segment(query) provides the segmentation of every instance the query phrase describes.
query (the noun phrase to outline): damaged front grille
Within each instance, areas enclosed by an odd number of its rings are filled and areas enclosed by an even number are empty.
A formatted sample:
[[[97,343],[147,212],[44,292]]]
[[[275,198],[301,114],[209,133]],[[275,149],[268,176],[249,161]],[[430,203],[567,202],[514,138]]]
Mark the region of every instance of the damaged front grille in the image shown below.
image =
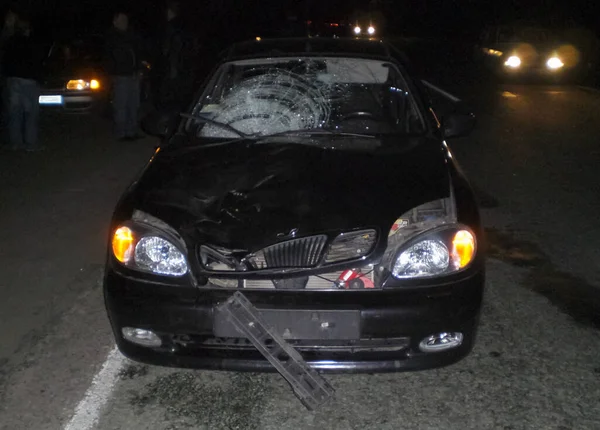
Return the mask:
[[[249,272],[267,270],[273,271],[291,269],[310,269],[342,262],[349,263],[353,261],[358,263],[355,267],[361,267],[365,259],[374,249],[377,243],[378,235],[375,229],[364,230],[341,233],[331,238],[324,234],[311,236],[283,241],[250,253],[246,250],[240,250],[226,249],[222,247],[202,245],[198,248],[198,256],[203,269],[210,273]]]
[[[225,288],[264,289],[313,289],[317,290],[346,289],[369,289],[376,288],[375,270],[373,265],[369,265],[359,269],[332,272],[321,275],[316,275],[297,278],[283,279],[235,279],[209,278],[209,283],[215,286]],[[352,275],[350,280],[349,272]]]
[[[263,268],[293,268],[314,267],[320,262],[324,248],[327,242],[327,236],[322,235],[285,241],[268,247],[258,252],[259,258],[254,260],[255,264],[259,262],[265,265]],[[253,262],[252,257],[248,260]],[[263,258],[259,257],[261,253]]]

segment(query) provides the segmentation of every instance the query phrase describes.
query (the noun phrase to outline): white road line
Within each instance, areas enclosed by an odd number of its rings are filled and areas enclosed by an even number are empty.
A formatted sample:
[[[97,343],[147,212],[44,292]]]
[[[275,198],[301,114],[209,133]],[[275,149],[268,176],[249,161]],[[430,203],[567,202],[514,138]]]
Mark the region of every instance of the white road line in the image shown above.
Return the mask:
[[[461,101],[461,99],[436,86],[425,80],[421,81],[425,86],[447,98],[453,102],[456,103]]]
[[[95,375],[91,384],[84,396],[77,406],[73,416],[63,430],[92,430],[99,420],[101,411],[110,398],[112,392],[117,381],[118,376],[125,363],[125,359],[116,346],[108,355],[99,372]]]

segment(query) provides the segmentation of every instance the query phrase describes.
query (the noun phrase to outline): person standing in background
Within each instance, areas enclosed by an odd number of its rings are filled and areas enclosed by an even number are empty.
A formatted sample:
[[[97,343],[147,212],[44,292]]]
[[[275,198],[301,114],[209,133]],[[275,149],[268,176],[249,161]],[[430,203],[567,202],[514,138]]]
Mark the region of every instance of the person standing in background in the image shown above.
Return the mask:
[[[44,55],[40,45],[36,41],[32,33],[31,21],[19,15],[15,34],[7,40],[4,55],[4,71],[6,78],[7,106],[10,150],[23,150],[31,152],[43,149],[38,143],[39,115],[39,105],[40,83],[42,76]]]
[[[143,137],[139,131],[138,125],[140,104],[140,75],[143,61],[142,54],[142,39],[130,29],[128,16],[125,12],[119,11],[113,15],[113,26],[107,34],[106,59],[106,73],[111,76],[113,87],[113,107],[115,134],[116,138],[121,141],[136,140]]]
[[[180,1],[174,0],[168,0],[166,6],[166,27],[161,42],[159,58],[155,69],[157,92],[155,99],[155,103],[160,110],[179,110],[184,108],[194,94],[194,84],[198,67],[198,41],[186,27],[183,20]]]

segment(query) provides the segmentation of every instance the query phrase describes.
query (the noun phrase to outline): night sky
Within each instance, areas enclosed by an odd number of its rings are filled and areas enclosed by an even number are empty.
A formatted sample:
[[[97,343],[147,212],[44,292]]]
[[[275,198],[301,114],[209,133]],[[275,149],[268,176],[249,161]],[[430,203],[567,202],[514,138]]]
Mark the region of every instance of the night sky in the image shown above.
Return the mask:
[[[340,20],[370,13],[386,17],[385,28],[387,34],[443,35],[447,37],[467,38],[479,33],[483,25],[514,20],[534,20],[545,24],[562,25],[571,18],[597,32],[600,19],[600,2],[587,0],[370,0],[182,0],[186,8],[186,16],[193,26],[208,38],[218,38],[228,42],[260,33],[274,33],[287,27],[288,18],[296,17],[300,21],[307,20]],[[17,4],[32,11],[39,17],[38,22],[55,31],[67,33],[83,29],[101,31],[110,25],[111,14],[115,9],[124,8],[131,11],[138,28],[152,34],[160,25],[163,14],[163,0],[18,0]]]

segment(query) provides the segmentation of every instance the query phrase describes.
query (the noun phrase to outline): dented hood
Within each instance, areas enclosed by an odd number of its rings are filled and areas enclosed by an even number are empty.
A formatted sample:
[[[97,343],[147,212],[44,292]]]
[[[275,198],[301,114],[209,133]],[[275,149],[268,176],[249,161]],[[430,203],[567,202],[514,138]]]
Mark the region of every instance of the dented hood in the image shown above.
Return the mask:
[[[385,237],[396,219],[405,212],[422,203],[449,196],[450,183],[443,148],[438,141],[424,138],[409,138],[393,142],[379,142],[369,149],[357,151],[333,150],[311,145],[273,143],[254,145],[239,142],[221,146],[166,149],[156,156],[129,195],[129,210],[139,209],[165,221],[177,230],[190,247],[199,243],[253,251],[278,241],[295,228],[298,237],[323,232],[345,231],[365,227],[376,227]]]

